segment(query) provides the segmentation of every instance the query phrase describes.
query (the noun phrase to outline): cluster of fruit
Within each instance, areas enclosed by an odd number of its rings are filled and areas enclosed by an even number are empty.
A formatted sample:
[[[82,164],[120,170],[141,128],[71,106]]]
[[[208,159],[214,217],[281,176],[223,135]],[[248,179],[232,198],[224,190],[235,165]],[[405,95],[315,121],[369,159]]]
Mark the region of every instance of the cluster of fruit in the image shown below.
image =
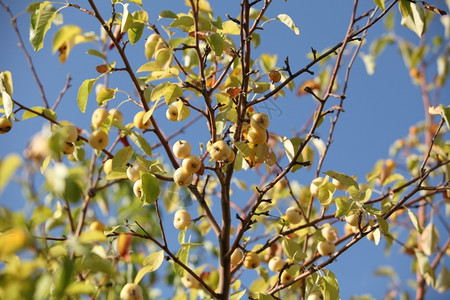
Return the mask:
[[[212,159],[218,162],[223,162],[226,164],[232,163],[234,161],[235,157],[235,153],[233,150],[225,141],[221,140],[217,140],[215,143],[208,142],[207,146],[207,150],[211,158]]]
[[[61,150],[64,154],[69,155],[73,153],[75,149],[75,147],[74,142],[77,141],[78,137],[78,129],[71,123],[67,121],[61,121],[59,126],[53,126],[54,131],[60,131],[62,138]]]
[[[249,127],[245,128],[246,136],[248,142],[254,145],[260,145],[266,143],[268,137],[267,130],[269,126],[269,119],[266,113],[254,113],[250,119]]]
[[[113,115],[113,118],[119,121],[123,121],[123,116],[121,112],[116,109],[112,109],[108,112],[106,108],[97,108],[93,113],[91,119],[92,125],[96,128],[89,137],[88,141],[92,148],[99,150],[105,149],[109,145],[109,140],[108,133],[100,129],[99,129],[104,121],[110,114]]]
[[[176,157],[183,160],[182,161],[181,167],[177,168],[174,173],[173,178],[174,182],[180,187],[186,187],[190,185],[193,179],[193,174],[197,172],[201,169],[202,165],[202,161],[199,157],[195,155],[191,155],[191,146],[189,142],[185,140],[178,140],[173,146],[173,152]]]

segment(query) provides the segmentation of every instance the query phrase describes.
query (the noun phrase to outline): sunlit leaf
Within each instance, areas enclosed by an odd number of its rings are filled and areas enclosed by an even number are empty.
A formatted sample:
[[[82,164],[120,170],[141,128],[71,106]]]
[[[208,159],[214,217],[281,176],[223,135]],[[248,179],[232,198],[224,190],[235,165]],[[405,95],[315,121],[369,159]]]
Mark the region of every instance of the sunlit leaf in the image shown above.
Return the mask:
[[[148,155],[151,156],[152,152],[151,146],[148,143],[139,133],[132,131],[129,136],[132,141],[143,151]]]
[[[277,17],[278,21],[279,20],[291,29],[297,35],[299,35],[300,34],[299,29],[294,23],[290,16],[289,16],[286,14],[279,14]]]
[[[420,243],[422,251],[428,256],[435,252],[438,245],[439,239],[439,234],[437,229],[433,222],[430,222],[425,228],[421,234],[420,239]]]
[[[143,268],[137,273],[135,278],[134,281],[135,284],[139,284],[139,283],[144,276],[148,273],[155,271],[161,266],[164,259],[164,250],[163,252],[162,250],[157,252],[149,254],[144,260]]]
[[[385,9],[385,0],[373,0],[376,5],[382,10],[384,11]]]
[[[1,160],[0,161],[0,195],[3,190],[14,174],[17,170],[22,164],[22,160],[19,154],[12,153],[10,154],[9,154]]]
[[[142,199],[145,205],[154,203],[159,197],[160,193],[160,191],[159,180],[152,174],[146,173],[141,175],[142,185],[142,189],[143,199]]]
[[[183,264],[187,265],[188,258],[190,247],[188,246],[181,248],[176,255],[176,256]],[[184,276],[186,272],[185,269],[178,264],[174,262],[173,267],[173,268],[176,274],[182,277],[183,276]]]
[[[92,90],[93,86],[99,78],[94,78],[96,79],[87,79],[83,82],[78,91],[77,99],[78,105],[79,108],[82,113],[85,113],[88,97]]]
[[[56,18],[57,12],[55,8],[51,5],[49,1],[45,1],[39,4],[39,8],[34,11],[31,15],[30,26],[30,42],[35,52],[36,51],[40,50],[43,46],[44,37],[51,26],[52,21]]]
[[[115,98],[115,94],[117,91],[117,89],[113,89],[109,88],[107,89],[103,87],[97,94],[97,101],[99,106],[101,106],[106,102],[111,100]]]
[[[420,37],[423,35],[426,29],[426,17],[424,12],[422,8],[418,2],[413,2],[406,0],[400,0],[399,5],[402,16],[401,24],[406,27],[413,31]]]

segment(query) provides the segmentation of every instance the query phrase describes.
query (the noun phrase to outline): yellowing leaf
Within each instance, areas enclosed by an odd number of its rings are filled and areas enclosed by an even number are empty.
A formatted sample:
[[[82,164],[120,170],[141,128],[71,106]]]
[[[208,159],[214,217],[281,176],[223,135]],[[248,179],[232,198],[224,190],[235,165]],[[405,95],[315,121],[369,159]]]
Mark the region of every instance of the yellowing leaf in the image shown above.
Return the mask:
[[[278,21],[279,20],[291,29],[293,30],[296,35],[299,35],[299,29],[294,23],[290,16],[289,16],[286,14],[279,14],[277,17]]]
[[[94,79],[87,79],[83,82],[78,91],[77,99],[78,105],[79,108],[82,113],[85,113],[88,97],[92,90],[93,86],[98,79],[98,78]]]
[[[89,230],[84,232],[80,235],[79,240],[82,243],[103,242],[106,241],[106,237],[104,233],[100,231],[96,230]]]
[[[222,29],[218,30],[218,32],[225,34],[235,35],[239,35],[240,33],[240,29],[238,25],[235,22],[231,21],[227,21],[222,23]]]
[[[161,266],[164,259],[164,251],[160,251],[156,252],[149,255],[144,259],[144,266],[137,274],[134,280],[135,285],[136,284],[140,284],[139,283],[144,276],[148,273],[152,272],[156,270]]]
[[[7,155],[4,159],[0,161],[0,195],[6,185],[12,177],[18,168],[21,166],[22,162],[20,155],[13,153]]]
[[[401,24],[406,27],[413,31],[420,37],[423,35],[426,29],[426,17],[424,12],[422,8],[418,2],[414,3],[410,1],[406,0],[400,0],[399,5],[402,16]]]

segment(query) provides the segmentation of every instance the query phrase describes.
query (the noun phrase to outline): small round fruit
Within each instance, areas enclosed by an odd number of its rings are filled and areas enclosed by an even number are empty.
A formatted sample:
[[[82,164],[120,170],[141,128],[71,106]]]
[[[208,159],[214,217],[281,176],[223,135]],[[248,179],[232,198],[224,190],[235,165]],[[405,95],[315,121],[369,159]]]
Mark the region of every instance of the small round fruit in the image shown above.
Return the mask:
[[[69,142],[63,142],[62,149],[61,149],[64,154],[69,155],[73,153],[75,149],[75,147],[73,143]]]
[[[269,77],[270,81],[273,81],[271,82],[276,83],[280,81],[281,79],[281,75],[279,71],[274,70],[269,73]]]
[[[144,124],[143,119],[146,112],[144,111],[140,111],[134,116],[133,123],[136,128],[141,129],[145,129],[150,127],[151,125],[151,121],[149,118]]]
[[[119,121],[120,122],[124,121],[123,120],[123,115],[121,111],[115,108],[111,109],[109,111],[110,116],[111,115],[113,115],[113,119],[115,119]]]
[[[232,163],[235,159],[236,154],[234,153],[236,152],[232,151],[231,150],[230,155],[226,160],[225,163],[228,164]]]
[[[199,282],[189,273],[185,273],[187,274],[181,278],[181,282],[185,288],[190,289],[199,289],[201,286]]]
[[[248,252],[245,257],[243,264],[245,268],[250,269],[254,269],[258,267],[260,263],[260,259],[258,255],[254,252]]]
[[[140,165],[138,161],[135,161],[132,165],[128,167],[126,172],[127,176],[130,180],[134,182],[140,179],[140,172],[147,172],[147,169],[141,165]]]
[[[202,163],[200,158],[198,156],[194,155],[190,155],[184,159],[182,163],[182,168],[189,173],[196,173],[200,168]]]
[[[318,291],[313,291],[315,292],[310,293],[307,299],[308,300],[322,300],[323,298],[322,293]]]
[[[78,129],[73,125],[66,125],[68,126],[64,126],[64,133],[65,141],[71,143],[75,142],[78,138]]]
[[[190,185],[192,183],[193,177],[192,173],[187,172],[184,168],[181,167],[174,171],[173,178],[174,182],[180,187],[186,187]]]
[[[354,226],[358,226],[358,213],[355,213],[351,215],[345,217],[345,220],[349,225]]]
[[[255,129],[260,131],[264,131],[269,127],[269,123],[270,123],[268,115],[264,113],[256,113],[252,115],[250,119],[250,126]]]
[[[318,251],[320,255],[325,256],[330,256],[334,253],[335,249],[335,244],[331,242],[327,241],[322,241],[318,243],[317,248]]]
[[[191,146],[189,142],[185,140],[178,140],[173,146],[173,151],[175,156],[180,159],[183,159],[189,156],[191,152]]]
[[[125,300],[141,300],[143,299],[143,295],[142,288],[138,285],[134,283],[127,283],[122,289],[120,293],[120,299]]]
[[[92,120],[91,118],[92,123],[96,128],[100,127],[103,121],[108,117],[108,113],[106,109],[104,108],[98,108],[93,112],[92,116]]]
[[[4,116],[0,118],[0,134],[5,134],[11,130],[12,126],[12,122],[5,116]]]
[[[137,198],[141,198],[142,196],[142,181],[143,180],[139,179],[136,181],[135,182],[133,186],[133,191],[135,195]]]
[[[108,159],[104,162],[103,167],[103,171],[106,173],[104,174],[109,174],[112,170],[112,159]]]
[[[89,229],[91,230],[95,230],[103,232],[105,228],[105,226],[102,222],[98,221],[94,221],[94,222],[90,224]]]
[[[290,206],[286,211],[285,216],[286,214],[286,220],[291,224],[295,224],[293,225],[300,223],[301,219],[302,221],[302,216],[303,216],[301,211],[298,207],[294,206]]]
[[[323,224],[325,225],[321,230],[322,235],[327,241],[331,242],[337,239],[338,237],[338,232],[336,228],[328,224]],[[326,226],[327,225],[329,226]]]
[[[174,216],[173,223],[174,227],[179,230],[183,230],[189,227],[191,223],[191,216],[189,212],[185,210],[177,210]]]
[[[244,256],[242,250],[240,248],[236,248],[233,252],[230,257],[231,263],[234,265],[238,265],[241,260],[242,260]]]
[[[313,197],[318,197],[319,187],[322,183],[324,179],[325,178],[319,177],[316,178],[312,180],[310,187],[310,192]]]
[[[285,263],[283,259],[279,256],[275,256],[271,258],[268,263],[268,266],[271,271],[276,272],[280,271],[283,267]]]
[[[209,153],[212,159],[218,161],[223,161],[227,159],[230,155],[232,150],[228,144],[222,140],[219,140],[212,144],[209,150]]]
[[[176,102],[175,102],[170,105],[169,106],[166,112],[166,116],[168,120],[173,121],[175,121],[174,122],[178,120],[178,108]]]
[[[106,148],[108,146],[109,142],[108,134],[106,132],[99,130],[97,130],[93,132],[92,133],[89,137],[88,141],[92,148],[99,150]]]
[[[253,128],[249,130],[247,136],[247,140],[251,143],[257,145],[265,144],[267,141],[267,132],[264,130],[255,130],[255,128]]]
[[[290,274],[286,271],[288,270],[284,270],[281,275],[281,283],[284,284],[293,280],[294,277]]]

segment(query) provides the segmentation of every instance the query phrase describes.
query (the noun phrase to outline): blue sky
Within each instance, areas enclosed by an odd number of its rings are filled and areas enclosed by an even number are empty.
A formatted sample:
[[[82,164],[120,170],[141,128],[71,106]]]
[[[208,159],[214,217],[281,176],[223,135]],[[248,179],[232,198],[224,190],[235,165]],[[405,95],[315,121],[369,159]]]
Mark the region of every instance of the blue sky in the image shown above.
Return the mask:
[[[350,84],[344,106],[345,111],[338,124],[332,146],[323,170],[334,170],[363,178],[379,158],[387,158],[389,147],[398,138],[407,136],[409,127],[424,119],[424,112],[419,88],[412,83],[402,58],[395,47],[388,47],[378,59],[375,74],[368,76],[361,58],[357,59],[350,78]],[[331,0],[315,1],[275,1],[266,15],[272,19],[281,13],[288,13],[300,30],[300,36],[296,35],[284,25],[275,21],[265,24],[262,33],[262,44],[254,51],[255,56],[262,53],[278,54],[278,67],[283,67],[282,61],[288,55],[292,70],[298,70],[309,62],[307,55],[312,47],[320,51],[341,41],[347,29],[353,1],[335,1]],[[79,126],[87,128],[90,122],[90,114],[96,107],[95,99],[90,99],[86,115],[80,114],[76,101],[77,90],[84,79],[97,77],[95,66],[101,63],[98,58],[84,54],[91,45],[79,45],[74,48],[67,62],[61,66],[56,55],[51,53],[51,40],[58,27],[53,25],[44,42],[44,49],[34,54],[28,42],[29,15],[23,15],[18,18],[19,27],[51,103],[58,97],[69,73],[73,76],[72,86],[64,97],[58,111],[58,119],[75,121]],[[337,275],[340,285],[342,299],[347,299],[353,294],[369,293],[379,300],[383,296],[387,280],[371,276],[371,272],[381,265],[393,265],[403,280],[402,286],[406,287],[406,278],[413,279],[410,269],[411,259],[399,254],[400,248],[394,247],[391,256],[386,258],[383,253],[383,244],[376,248],[371,242],[364,240],[344,254],[329,268]],[[14,98],[29,106],[42,105],[42,101],[23,54],[17,44],[17,39],[2,8],[0,14],[0,33],[4,40],[0,52],[0,70],[11,70],[14,82]],[[299,120],[301,125],[309,116],[317,103],[309,96],[298,98],[289,92],[286,97],[271,101],[271,129],[281,135],[291,135],[296,128],[287,126],[285,120]],[[36,118],[23,122],[16,122],[11,133],[0,136],[0,158],[11,152],[22,152],[31,135],[40,130],[44,122]],[[78,24],[85,31],[99,31],[99,25],[90,17],[70,8],[63,11],[65,24]],[[169,8],[176,12],[187,10],[182,1],[142,1],[152,20],[156,20],[159,11]],[[23,199],[17,185],[11,184],[0,196],[0,204],[16,209],[22,209]],[[215,14],[226,20],[225,13],[235,16],[239,13],[240,1],[211,1]],[[395,33],[417,45],[420,41],[415,34],[400,26],[399,9],[393,8],[396,13]],[[145,60],[142,44],[140,48],[127,47],[127,51],[133,59],[131,64],[136,70]],[[371,41],[385,31],[383,22],[379,22],[369,32],[367,43],[361,51],[367,53]],[[110,86],[120,85],[122,89],[132,90],[128,79],[118,74],[111,79]],[[18,1],[6,0],[14,14],[18,14],[30,1]],[[289,176],[305,185],[309,184],[313,174],[309,173]],[[441,98],[444,105],[450,105],[450,88],[442,89]],[[430,34],[443,34],[443,27],[436,21],[430,28]],[[169,122],[160,117],[165,132],[169,134],[177,129]],[[372,1],[360,1],[359,14],[373,7]],[[329,131],[327,127],[319,130],[318,134],[325,140]],[[312,76],[306,74],[294,81],[298,84]],[[131,122],[131,116],[136,112],[136,108],[130,108],[127,122]],[[444,295],[430,294],[430,299],[444,299]],[[319,68],[315,67],[311,70],[317,72]],[[87,1],[79,1],[83,6]],[[103,6],[105,14],[109,10]]]

